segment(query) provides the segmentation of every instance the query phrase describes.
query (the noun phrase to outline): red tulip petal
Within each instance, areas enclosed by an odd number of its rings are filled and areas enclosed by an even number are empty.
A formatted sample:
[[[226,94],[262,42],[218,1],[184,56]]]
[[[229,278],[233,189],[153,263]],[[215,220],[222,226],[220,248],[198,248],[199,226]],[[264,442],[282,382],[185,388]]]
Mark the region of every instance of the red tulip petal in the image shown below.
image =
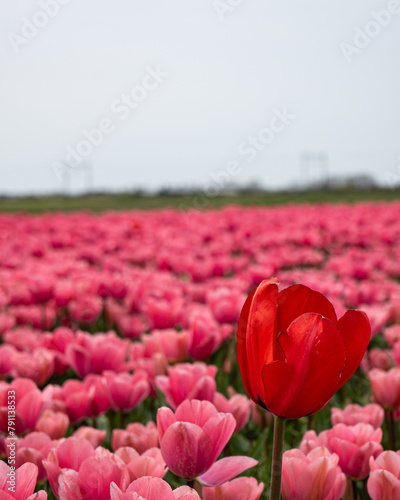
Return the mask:
[[[303,314],[312,312],[317,313],[330,320],[335,324],[337,323],[337,317],[333,306],[325,296],[319,292],[312,290],[304,285],[298,284],[289,287],[281,291],[278,296],[277,333],[286,332],[290,324],[297,318]]]
[[[346,351],[346,360],[345,367],[339,387],[343,386],[356,370],[360,364],[366,350],[371,337],[371,327],[370,322],[367,316],[364,312],[356,310],[351,310],[346,312],[342,318],[338,322],[338,327],[342,335]]]
[[[345,360],[345,348],[340,332],[332,322],[318,314],[307,312],[292,322],[287,331],[279,336],[278,341],[281,345],[286,357],[286,361],[279,361],[266,365],[262,371],[262,377],[264,382],[267,408],[273,413],[283,418],[298,418],[314,413],[323,407],[335,393],[343,371]]]
[[[258,461],[252,458],[243,456],[230,456],[222,459],[214,463],[210,469],[204,474],[198,477],[198,481],[204,486],[217,486],[231,480],[244,471],[258,464]]]
[[[272,279],[263,281],[256,290],[251,293],[247,299],[242,309],[238,324],[237,337],[237,350],[240,369],[244,386],[248,394],[256,403],[261,404],[264,399],[264,389],[260,375],[263,366],[268,363],[273,361],[274,357],[275,331],[275,321],[277,305],[278,287],[278,281],[274,278]]]

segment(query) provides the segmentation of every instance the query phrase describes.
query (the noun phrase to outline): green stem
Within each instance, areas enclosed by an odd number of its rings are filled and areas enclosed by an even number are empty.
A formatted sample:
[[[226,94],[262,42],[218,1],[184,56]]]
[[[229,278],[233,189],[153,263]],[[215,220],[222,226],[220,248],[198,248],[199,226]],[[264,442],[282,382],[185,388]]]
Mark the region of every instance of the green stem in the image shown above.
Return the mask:
[[[367,478],[363,480],[362,485],[362,496],[363,500],[367,500],[368,499],[367,488],[367,484],[368,478]]]
[[[274,416],[274,432],[273,447],[272,464],[271,477],[270,496],[270,500],[280,500],[281,486],[282,464],[283,445],[284,439],[285,419],[279,418],[281,417]]]
[[[358,496],[357,483],[356,481],[351,481],[352,485],[353,499],[354,500],[358,500]]]
[[[396,437],[394,420],[393,411],[388,410],[390,411],[385,411],[386,429],[387,427],[388,436],[389,448],[392,450],[396,451]]]

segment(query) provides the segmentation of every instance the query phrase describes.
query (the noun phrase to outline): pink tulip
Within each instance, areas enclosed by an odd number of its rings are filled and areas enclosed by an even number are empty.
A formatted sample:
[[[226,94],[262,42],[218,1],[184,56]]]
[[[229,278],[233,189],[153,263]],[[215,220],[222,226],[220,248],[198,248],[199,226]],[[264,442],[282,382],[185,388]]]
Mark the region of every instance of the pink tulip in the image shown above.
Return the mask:
[[[71,281],[67,280],[61,280],[56,283],[54,288],[53,295],[54,299],[58,307],[63,307],[67,306],[73,295],[73,285]]]
[[[129,484],[129,473],[126,466],[120,458],[103,448],[97,448],[95,454],[83,460],[79,467],[78,471],[71,469],[63,469],[58,478],[58,495],[61,500],[109,500],[111,483],[115,483],[120,489],[125,490]]]
[[[34,463],[38,468],[38,482],[46,479],[47,475],[46,471],[42,463],[42,461],[46,459],[51,449],[59,444],[56,441],[52,441],[48,435],[41,432],[33,432],[22,438],[15,440],[7,440],[10,442],[16,442],[16,466],[19,467],[28,462]]]
[[[46,470],[50,484],[56,496],[59,496],[59,478],[63,469],[70,469],[77,472],[84,460],[95,455],[95,449],[89,441],[83,438],[70,437],[63,441],[57,448],[53,448],[49,453],[46,460],[43,461],[43,465]]]
[[[115,372],[107,371],[103,373],[107,382],[110,395],[111,406],[114,410],[127,412],[130,411],[144,401],[150,393],[150,388],[147,374],[143,371],[138,371],[133,375],[126,373],[115,374]]]
[[[374,399],[378,403],[386,410],[394,410],[400,407],[400,368],[393,368],[387,372],[378,369],[374,369],[369,372],[369,378]]]
[[[213,403],[218,411],[224,413],[231,413],[234,417],[236,421],[236,425],[235,432],[237,432],[243,428],[247,424],[250,414],[250,400],[245,396],[241,394],[236,394],[232,396],[229,400],[219,392],[216,392],[214,398]]]
[[[69,425],[69,418],[65,413],[61,412],[55,412],[49,409],[45,410],[40,418],[37,422],[35,428],[36,431],[40,431],[48,435],[52,439],[59,439],[63,437],[68,429]]]
[[[0,313],[0,338],[7,330],[11,330],[14,326],[16,321],[14,317],[9,315]]]
[[[73,437],[80,439],[82,438],[87,440],[91,443],[94,448],[96,448],[102,444],[106,437],[108,431],[93,428],[86,426],[81,426],[73,433]]]
[[[112,273],[104,275],[104,278],[100,284],[98,292],[101,297],[111,297],[117,300],[122,300],[126,295],[127,291],[127,287],[125,282],[122,276]]]
[[[159,409],[157,415],[157,427],[162,455],[169,469],[179,476],[188,479],[198,478],[201,484],[208,486],[217,486],[233,478],[240,473],[258,463],[256,460],[246,457],[228,457],[215,462],[232,435],[237,423],[231,414],[218,413],[213,404],[207,401],[191,400],[185,400],[176,410],[175,414],[168,408],[164,407]]]
[[[143,334],[146,329],[145,323],[143,319],[140,315],[131,315],[123,314],[116,319],[116,323],[119,331],[124,338],[134,339],[138,337]]]
[[[195,399],[211,401],[213,400],[216,388],[215,377],[217,370],[215,366],[198,362],[191,364],[188,363],[176,365],[169,369],[169,376],[160,376],[156,377],[156,384],[158,388],[165,396],[168,404],[175,410],[180,404],[187,399]]]
[[[160,331],[155,330],[150,335],[143,335],[141,339],[144,346],[144,357],[151,357],[157,353],[163,353],[170,364],[184,361],[187,356],[185,346],[187,334],[187,331],[178,332],[172,329],[168,329]]]
[[[351,404],[346,406],[343,410],[338,408],[331,408],[331,420],[333,425],[340,423],[347,425],[355,425],[359,423],[366,423],[371,425],[375,428],[381,427],[384,419],[384,410],[378,404],[370,404],[363,407],[357,404]]]
[[[161,479],[156,477],[151,477],[147,476],[133,481],[124,492],[114,483],[111,483],[111,500],[185,500],[199,500],[199,497],[196,491],[186,486],[183,486],[173,491],[168,483]]]
[[[167,300],[150,296],[144,302],[143,307],[143,311],[146,317],[150,329],[162,329],[173,328],[178,322],[180,313],[184,305],[184,301],[179,298],[171,300]]]
[[[37,275],[29,277],[28,285],[34,300],[37,303],[43,303],[48,301],[52,298],[53,294],[53,290],[55,283],[53,276],[49,275],[37,274]]]
[[[40,347],[41,345],[41,331],[30,328],[25,326],[16,328],[5,333],[3,339],[5,343],[14,347],[19,351],[27,352],[31,352]]]
[[[37,480],[38,468],[34,463],[26,463],[17,469],[15,475],[15,485],[12,481],[12,476],[10,476],[10,467],[4,462],[0,461],[0,500],[47,500],[47,494],[44,490],[34,493]]]
[[[393,347],[397,342],[400,342],[400,324],[396,324],[391,326],[384,329],[383,334],[385,339],[389,346]]]
[[[0,431],[8,434],[8,416],[7,395],[9,391],[15,391],[16,410],[15,429],[16,434],[21,434],[26,431],[33,430],[38,420],[46,408],[46,402],[43,394],[37,387],[35,383],[28,379],[21,378],[17,378],[10,384],[0,385]]]
[[[100,374],[106,370],[117,372],[123,372],[126,368],[126,361],[128,344],[126,340],[119,339],[113,331],[106,334],[101,334],[91,335],[81,332],[76,337],[75,343],[69,345],[66,351],[66,357],[74,371],[82,378],[89,374]]]
[[[209,306],[211,311],[216,319],[220,323],[234,323],[238,320],[245,298],[242,292],[238,290],[231,289],[224,287],[222,287],[208,292],[207,297],[207,303]]]
[[[151,448],[158,446],[158,441],[157,428],[154,422],[148,422],[145,427],[142,423],[132,423],[127,426],[126,430],[120,429],[114,429],[112,433],[112,449],[115,451],[122,447],[132,447],[140,454]]]
[[[68,303],[68,310],[72,319],[78,323],[87,324],[92,324],[97,321],[103,308],[103,304],[101,298],[87,296],[74,299]]]
[[[293,449],[288,451],[283,454],[282,472],[282,494],[283,500],[337,500],[341,499],[345,491],[346,485],[346,478],[338,466],[339,457],[335,454],[330,454],[326,448],[322,447],[318,447],[306,454],[297,449]]]
[[[368,362],[370,369],[378,368],[382,370],[387,371],[395,365],[392,351],[387,349],[373,348],[367,351]]]
[[[43,386],[50,378],[53,375],[55,366],[54,361],[54,356],[52,352],[45,348],[38,348],[33,351],[33,353],[23,352],[15,353],[13,357],[14,369],[17,375],[17,376],[31,379],[33,381],[39,386]]]
[[[62,396],[66,406],[66,411],[71,421],[74,422],[85,417],[92,417],[97,416],[107,411],[110,407],[110,394],[106,378],[96,375],[88,375],[83,382],[76,380],[67,380],[64,384],[62,390]]]
[[[53,353],[54,357],[54,374],[58,375],[63,373],[69,369],[69,364],[65,355],[68,345],[74,343],[75,339],[73,332],[69,328],[59,327],[51,333],[42,334],[40,338],[42,347],[45,347]]]
[[[17,353],[16,349],[11,346],[6,344],[0,346],[0,377],[4,376],[9,375],[13,372],[14,366],[14,357]]]
[[[350,478],[354,480],[364,479],[368,476],[369,470],[369,460],[371,456],[376,457],[381,453],[383,449],[381,445],[382,436],[382,432],[381,428],[375,429],[370,424],[360,423],[353,426],[349,426],[339,423],[329,430],[321,432],[318,437],[314,431],[308,431],[304,436],[300,448],[302,452],[307,453],[313,449],[322,446],[327,448],[332,453],[336,453],[339,457],[339,464],[343,472]]]
[[[198,360],[204,360],[217,350],[223,341],[218,323],[214,320],[210,314],[200,314],[198,313],[193,315],[190,321],[190,326],[186,340],[186,349],[192,358]]]
[[[144,476],[149,476],[163,478],[167,472],[167,468],[159,448],[150,448],[140,455],[137,451],[130,447],[121,447],[114,454],[123,460],[127,467],[130,475],[130,481],[134,481],[134,480]]]
[[[318,436],[314,430],[310,430],[305,433],[300,444],[300,450],[306,455],[315,448],[324,447],[328,448],[328,431],[323,431]]]
[[[388,451],[384,451],[375,460],[372,456],[370,459],[370,467],[371,471],[367,485],[369,494],[372,500],[395,500],[400,498],[400,452]]]
[[[255,478],[247,477],[240,477],[215,487],[202,487],[203,500],[259,500],[264,489],[264,483],[258,483]]]
[[[144,358],[144,346],[138,343],[136,343],[131,346],[130,352],[131,364],[131,369],[138,371],[143,371],[147,373],[151,390],[150,392],[150,396],[157,396],[156,387],[156,378],[159,376],[165,376],[169,366],[164,354],[162,353],[154,353],[151,358]]]

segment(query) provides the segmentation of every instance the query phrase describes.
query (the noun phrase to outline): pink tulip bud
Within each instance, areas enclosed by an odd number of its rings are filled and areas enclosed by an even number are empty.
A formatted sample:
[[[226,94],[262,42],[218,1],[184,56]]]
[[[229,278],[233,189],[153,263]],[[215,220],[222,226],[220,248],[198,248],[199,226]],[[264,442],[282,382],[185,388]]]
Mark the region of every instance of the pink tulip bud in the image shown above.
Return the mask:
[[[140,454],[144,453],[147,449],[159,446],[158,445],[158,438],[156,426],[154,422],[148,422],[145,427],[142,423],[132,423],[127,426],[126,430],[120,429],[114,429],[112,435],[112,449],[115,451],[122,447],[132,447]]]
[[[10,467],[4,462],[0,460],[0,498],[3,500],[47,500],[47,493],[43,490],[34,493],[38,474],[38,467],[34,464],[29,462],[25,463],[15,471],[15,485],[9,482],[13,480],[10,471]],[[11,485],[15,490],[11,493],[10,489]]]
[[[258,483],[255,478],[247,477],[240,477],[216,487],[202,487],[203,500],[259,500],[264,489],[264,483]]]
[[[394,410],[400,407],[400,368],[393,368],[387,372],[378,369],[374,369],[369,372],[369,378],[374,399],[378,403],[386,410]]]
[[[372,500],[383,500],[400,498],[400,452],[388,451],[384,451],[375,460],[372,456],[370,459],[370,465],[371,473],[367,485],[369,494]]]
[[[317,447],[324,446],[332,453],[336,453],[339,457],[339,465],[344,473],[350,478],[354,480],[364,479],[368,476],[369,470],[369,460],[371,456],[376,457],[381,453],[383,449],[381,445],[382,435],[382,431],[380,428],[376,429],[370,424],[360,423],[353,426],[349,426],[339,423],[329,430],[321,432],[318,437],[314,431],[308,431],[304,436],[300,448],[303,452],[307,453]]]
[[[372,425],[375,428],[381,427],[384,419],[384,411],[381,406],[374,404],[370,404],[363,407],[357,404],[351,404],[346,406],[343,410],[338,408],[331,408],[331,416],[332,426],[341,423],[348,425],[355,425],[359,423],[364,423]]]
[[[318,447],[306,454],[296,448],[288,451],[283,454],[282,472],[282,494],[283,500],[295,500],[299,499],[316,500],[337,500],[341,499],[345,491],[346,485],[346,478],[338,466],[339,457],[335,454],[330,454],[326,448],[322,447]]]
[[[85,426],[80,426],[73,434],[74,437],[80,439],[82,438],[87,440],[91,443],[94,448],[96,448],[102,444],[106,437],[107,432],[104,430],[96,429],[91,427]]]
[[[115,483],[111,483],[111,500],[183,500],[199,500],[200,498],[196,491],[186,486],[183,486],[173,491],[168,483],[161,479],[156,477],[145,476],[132,482],[124,493]]]
[[[127,467],[130,475],[130,482],[144,476],[149,476],[163,478],[167,472],[167,468],[159,448],[150,448],[140,455],[137,451],[129,447],[124,447],[118,449],[114,454],[123,460]]]
[[[19,438],[16,442],[16,466],[20,468],[24,463],[29,462],[36,464],[38,468],[38,481],[46,480],[47,474],[42,462],[48,455],[51,449],[58,445],[57,441],[52,441],[48,435],[41,432],[33,432],[28,434],[23,438]],[[14,440],[9,440],[7,441],[11,442]]]
[[[107,371],[102,373],[107,381],[110,394],[110,399],[112,408],[117,411],[130,411],[141,403],[150,393],[150,388],[146,372],[142,371],[138,371],[133,375],[126,373],[115,374],[115,372]]]
[[[65,434],[69,426],[69,418],[65,413],[61,412],[55,412],[49,409],[46,409],[36,424],[35,430],[40,431],[45,433],[52,439],[58,439],[62,438]]]
[[[207,365],[204,363],[199,362],[194,364],[186,363],[176,365],[169,369],[169,376],[160,376],[156,377],[156,384],[158,388],[165,396],[168,404],[174,409],[186,399],[195,399],[211,401],[213,400],[216,388],[215,376],[217,371],[216,367],[212,365]]]
[[[162,455],[169,469],[179,476],[188,479],[198,478],[201,483],[207,486],[216,486],[233,478],[241,472],[257,464],[257,461],[247,457],[233,457],[224,458],[217,462],[216,460],[232,435],[236,426],[235,420],[231,414],[219,413],[213,404],[207,401],[191,400],[186,400],[177,408],[175,415],[168,407],[159,408],[157,416],[157,427]]]
[[[214,398],[213,403],[219,412],[226,413],[231,413],[234,417],[236,421],[236,425],[235,432],[237,432],[243,428],[247,424],[250,414],[250,400],[245,396],[241,394],[236,394],[232,396],[229,400],[220,393],[216,392]]]

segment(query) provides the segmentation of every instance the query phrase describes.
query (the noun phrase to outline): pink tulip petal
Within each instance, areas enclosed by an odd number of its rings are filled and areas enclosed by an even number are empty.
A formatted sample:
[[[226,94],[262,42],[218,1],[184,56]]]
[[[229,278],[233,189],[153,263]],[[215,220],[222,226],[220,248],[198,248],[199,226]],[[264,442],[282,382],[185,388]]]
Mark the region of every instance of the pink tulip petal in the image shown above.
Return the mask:
[[[212,442],[204,430],[194,424],[182,422],[176,422],[169,427],[165,433],[161,441],[161,451],[164,459],[171,471],[183,478],[191,479],[205,472],[213,462],[212,458],[213,450]]]
[[[394,476],[391,472],[384,470],[376,470],[370,473],[367,485],[368,492],[370,496],[373,500],[379,500],[383,499],[388,500],[397,500],[400,496],[400,482],[398,478]]]
[[[208,420],[208,421],[203,427],[204,432],[209,436],[213,448],[212,463],[217,459],[231,437],[236,427],[236,422],[234,418],[231,414],[218,413]]]
[[[193,500],[200,499],[200,498],[197,492],[193,489],[187,486],[181,486],[173,491],[174,497],[175,500],[179,499],[184,500]]]
[[[174,496],[171,488],[168,483],[159,478],[147,477],[143,477],[132,482],[126,490],[126,492],[133,492],[138,494],[142,499],[142,497],[147,500],[174,500]]]
[[[181,421],[192,423],[202,427],[207,423],[210,418],[214,416],[218,413],[214,405],[208,401],[190,400],[185,400],[177,409],[175,413],[176,420]]]
[[[170,408],[163,407],[158,410],[157,415],[157,428],[159,440],[161,443],[162,438],[169,427],[173,424],[177,422],[175,415]]]
[[[214,463],[212,467],[204,474],[197,478],[202,485],[207,486],[217,486],[236,477],[237,475],[250,468],[258,464],[258,461],[252,458],[243,456],[230,456],[222,459]]]
[[[15,498],[24,499],[32,495],[35,489],[38,473],[38,467],[30,462],[24,464],[16,470],[16,479],[15,477],[16,485]]]

